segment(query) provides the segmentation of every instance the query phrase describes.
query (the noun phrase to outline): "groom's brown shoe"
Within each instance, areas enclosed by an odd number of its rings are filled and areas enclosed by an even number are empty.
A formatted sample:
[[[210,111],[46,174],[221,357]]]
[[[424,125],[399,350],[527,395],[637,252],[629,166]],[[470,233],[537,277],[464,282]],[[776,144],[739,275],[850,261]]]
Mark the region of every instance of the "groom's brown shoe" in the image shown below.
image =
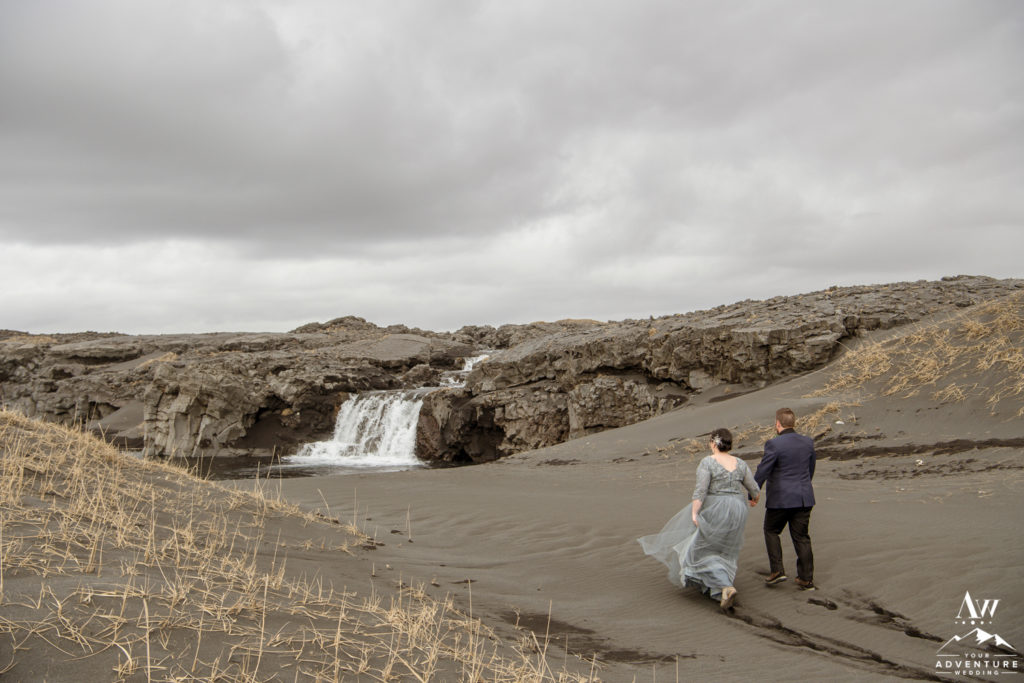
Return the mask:
[[[816,586],[813,583],[813,581],[806,581],[799,578],[795,578],[795,583],[799,589],[807,591],[811,591],[816,590]]]
[[[783,581],[787,580],[788,577],[783,572],[779,571],[780,572],[773,572],[766,577],[764,581],[766,585],[774,585]]]

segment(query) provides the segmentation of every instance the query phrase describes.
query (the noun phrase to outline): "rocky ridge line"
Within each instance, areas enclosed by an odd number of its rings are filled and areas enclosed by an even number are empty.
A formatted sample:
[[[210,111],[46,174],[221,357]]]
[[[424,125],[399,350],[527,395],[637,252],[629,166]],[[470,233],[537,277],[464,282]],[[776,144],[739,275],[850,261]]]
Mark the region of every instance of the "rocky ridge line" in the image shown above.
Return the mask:
[[[418,453],[423,459],[453,462],[480,462],[645,419],[680,406],[693,394],[724,383],[759,386],[821,366],[832,358],[844,340],[870,330],[911,323],[933,313],[969,306],[1024,288],[1024,281],[960,276],[939,281],[836,288],[798,296],[743,302],[682,315],[604,323],[583,319],[515,325],[466,327],[448,334],[397,326],[381,327],[352,316],[303,326],[288,333],[221,333],[173,335],[121,335],[110,333],[32,335],[6,330],[0,333],[0,403],[27,415],[101,430],[114,442],[161,456],[226,455],[287,453],[331,433],[339,405],[355,392],[435,386],[442,371],[459,367],[461,360],[487,350],[498,350],[472,373],[465,388],[439,390],[428,396],[420,416]]]
[[[478,365],[463,390],[450,390],[429,395],[420,417],[421,456],[452,461],[484,461],[641,421],[682,405],[690,395],[727,383],[754,388],[821,367],[840,350],[842,342],[863,333],[912,323],[932,314],[970,306],[1024,289],[1024,281],[961,276],[932,282],[922,281],[875,286],[839,287],[803,295],[742,302],[703,311],[646,320],[616,322],[528,339]]]

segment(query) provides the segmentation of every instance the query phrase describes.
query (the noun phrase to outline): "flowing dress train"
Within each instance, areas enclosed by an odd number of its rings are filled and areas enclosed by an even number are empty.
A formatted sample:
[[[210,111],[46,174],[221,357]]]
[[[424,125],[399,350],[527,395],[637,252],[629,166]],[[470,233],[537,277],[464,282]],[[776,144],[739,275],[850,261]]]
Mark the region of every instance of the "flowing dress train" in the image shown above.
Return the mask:
[[[718,463],[713,456],[707,456],[698,465],[697,480],[692,500],[703,500],[702,506],[698,514],[699,527],[692,523],[692,503],[671,518],[659,533],[638,538],[644,552],[668,566],[668,579],[678,587],[695,586],[712,598],[719,599],[723,587],[732,586],[735,578],[739,553],[742,545],[744,528],[749,510],[748,498],[759,495],[759,489],[746,463],[737,458],[737,466],[731,473]]]

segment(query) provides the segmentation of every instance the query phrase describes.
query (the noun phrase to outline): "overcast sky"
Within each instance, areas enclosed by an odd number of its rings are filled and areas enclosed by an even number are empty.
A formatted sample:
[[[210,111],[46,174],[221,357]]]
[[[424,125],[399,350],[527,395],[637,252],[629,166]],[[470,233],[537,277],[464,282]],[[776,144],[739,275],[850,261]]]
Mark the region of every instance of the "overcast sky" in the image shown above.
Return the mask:
[[[282,331],[344,315],[434,329],[564,318],[640,318],[840,285],[882,283],[964,273],[1024,277],[1024,3],[1011,0],[749,1],[516,1],[0,0],[0,328],[42,332],[94,330],[127,332]]]

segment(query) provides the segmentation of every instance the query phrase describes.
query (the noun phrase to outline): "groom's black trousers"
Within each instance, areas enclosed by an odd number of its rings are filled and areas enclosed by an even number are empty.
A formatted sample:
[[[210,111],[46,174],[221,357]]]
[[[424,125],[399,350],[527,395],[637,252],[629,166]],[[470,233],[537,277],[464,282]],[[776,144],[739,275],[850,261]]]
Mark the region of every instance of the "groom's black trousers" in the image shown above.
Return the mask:
[[[784,572],[784,567],[780,534],[788,524],[790,533],[797,556],[797,576],[804,581],[813,582],[813,556],[809,531],[811,507],[803,508],[766,508],[763,526],[765,541],[771,572]]]

